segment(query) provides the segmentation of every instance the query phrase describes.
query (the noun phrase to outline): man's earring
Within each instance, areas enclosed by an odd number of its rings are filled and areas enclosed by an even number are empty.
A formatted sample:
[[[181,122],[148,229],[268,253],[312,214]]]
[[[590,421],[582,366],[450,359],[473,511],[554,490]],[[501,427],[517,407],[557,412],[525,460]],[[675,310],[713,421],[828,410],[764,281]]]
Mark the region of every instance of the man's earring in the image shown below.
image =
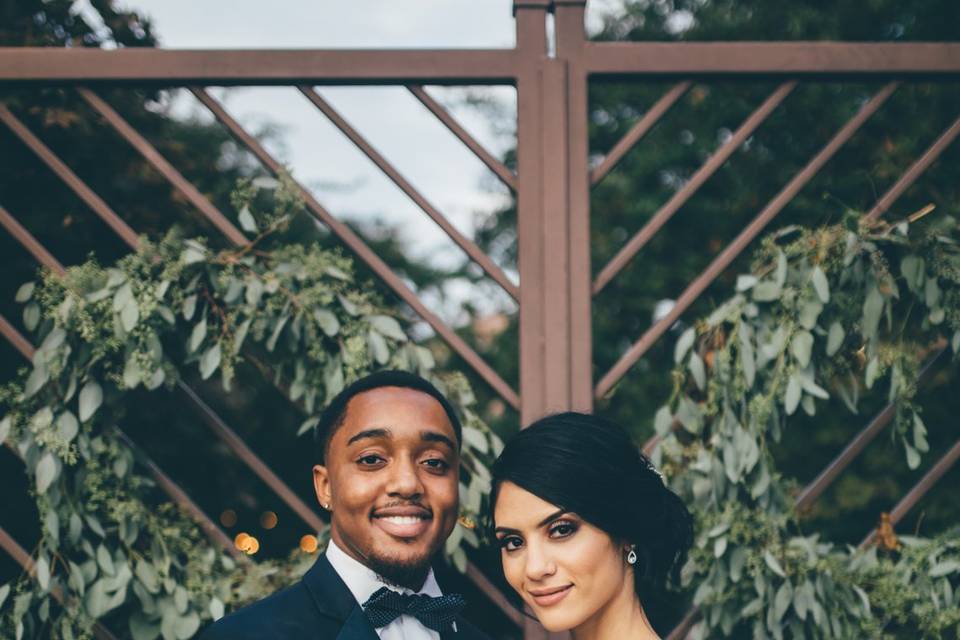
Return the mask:
[[[626,562],[630,565],[635,565],[638,559],[635,545],[632,545],[626,557]]]
[[[330,511],[330,505],[327,503],[322,503],[322,505],[321,505],[325,510]]]

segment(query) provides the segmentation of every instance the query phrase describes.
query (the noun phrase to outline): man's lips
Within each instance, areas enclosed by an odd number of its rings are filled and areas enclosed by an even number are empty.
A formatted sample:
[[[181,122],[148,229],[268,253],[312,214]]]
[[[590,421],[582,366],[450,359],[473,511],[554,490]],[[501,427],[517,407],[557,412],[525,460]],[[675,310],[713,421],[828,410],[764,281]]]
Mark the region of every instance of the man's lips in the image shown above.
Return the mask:
[[[560,586],[533,590],[528,590],[528,592],[538,606],[545,607],[554,605],[564,599],[570,592],[573,586],[572,584],[568,584]]]
[[[374,524],[390,535],[399,538],[416,538],[426,531],[432,518],[432,514],[430,510],[420,506],[411,505],[405,506],[386,507],[375,511],[372,515],[372,520]]]

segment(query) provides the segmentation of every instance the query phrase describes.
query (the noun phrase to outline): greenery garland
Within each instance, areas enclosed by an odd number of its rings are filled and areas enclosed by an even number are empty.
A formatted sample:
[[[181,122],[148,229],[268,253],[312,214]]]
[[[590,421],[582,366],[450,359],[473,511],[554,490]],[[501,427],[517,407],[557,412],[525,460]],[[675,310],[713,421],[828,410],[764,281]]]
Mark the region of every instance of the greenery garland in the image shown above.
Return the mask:
[[[698,543],[683,571],[683,583],[694,588],[693,600],[705,615],[694,631],[694,638],[751,635],[755,638],[957,637],[960,625],[960,529],[934,541],[906,537],[887,542],[885,551],[844,549],[813,536],[801,536],[789,482],[778,475],[768,444],[778,441],[798,410],[813,416],[822,402],[836,396],[855,414],[864,393],[885,386],[886,398],[897,409],[891,433],[903,447],[909,468],[915,469],[929,448],[920,409],[913,404],[920,361],[948,342],[955,356],[960,346],[960,252],[957,221],[949,217],[912,229],[910,220],[894,225],[866,222],[851,212],[844,224],[814,230],[792,227],[766,238],[755,259],[751,274],[737,278],[738,293],[680,336],[675,345],[674,396],[656,413],[655,428],[661,439],[654,454],[677,491],[695,508]]]
[[[39,344],[28,376],[0,390],[0,442],[9,442],[26,463],[42,524],[42,538],[35,553],[35,581],[26,576],[0,589],[0,637],[90,637],[93,620],[136,640],[184,640],[195,635],[203,622],[293,582],[312,564],[314,557],[296,549],[288,562],[238,563],[209,542],[191,518],[160,493],[121,436],[125,393],[142,386],[149,390],[173,387],[183,366],[196,366],[203,380],[218,375],[229,391],[237,363],[251,355],[308,415],[299,433],[310,433],[322,405],[356,377],[375,369],[389,367],[416,371],[444,388],[464,420],[461,483],[461,513],[478,522],[482,498],[489,490],[488,462],[502,445],[470,408],[473,396],[463,376],[437,374],[431,351],[410,341],[401,321],[356,282],[351,261],[336,252],[271,241],[303,207],[289,181],[242,183],[234,198],[242,228],[255,237],[244,248],[213,252],[203,240],[183,239],[173,233],[157,244],[142,239],[140,249],[107,269],[92,261],[69,270],[64,278],[46,272],[41,284],[27,283],[18,291],[26,326],[35,333]],[[474,531],[459,526],[444,549],[451,562],[462,571],[467,565],[462,543],[480,544]],[[261,186],[273,192],[269,211],[253,212]]]
[[[192,637],[203,622],[297,580],[314,558],[296,549],[285,562],[239,563],[210,544],[193,520],[159,493],[119,434],[125,392],[143,385],[147,390],[173,386],[182,366],[196,366],[204,379],[217,375],[229,389],[237,362],[252,355],[308,414],[299,433],[309,433],[324,402],[349,381],[371,369],[387,366],[416,370],[443,385],[465,417],[462,511],[476,520],[489,487],[488,463],[502,445],[471,410],[472,394],[462,376],[437,376],[431,351],[410,342],[402,322],[356,284],[351,261],[335,252],[277,242],[275,236],[302,207],[285,180],[276,187],[271,210],[253,212],[258,184],[244,183],[235,196],[241,226],[255,237],[244,248],[215,252],[203,242],[171,235],[106,268],[92,262],[70,269],[64,279],[46,273],[40,286],[29,283],[18,292],[26,323],[40,342],[30,374],[0,390],[0,440],[11,443],[24,460],[35,489],[43,536],[36,553],[36,573],[0,588],[0,636],[86,638],[95,619],[139,639]],[[767,443],[778,440],[798,409],[811,414],[833,394],[855,410],[862,391],[888,382],[888,398],[897,408],[893,431],[913,468],[927,450],[925,426],[913,401],[919,358],[945,339],[960,348],[960,260],[952,218],[917,233],[908,225],[862,225],[851,217],[846,224],[816,230],[786,229],[765,240],[750,274],[738,278],[736,295],[677,339],[674,395],[654,416],[660,440],[653,457],[695,511],[699,541],[682,574],[705,618],[693,631],[696,638],[745,635],[757,638],[956,637],[959,623],[960,535],[954,531],[932,541],[902,536],[890,549],[845,549],[800,533],[788,482],[778,475]],[[467,562],[462,543],[481,544],[472,530],[458,527],[445,548],[449,559],[462,570]]]

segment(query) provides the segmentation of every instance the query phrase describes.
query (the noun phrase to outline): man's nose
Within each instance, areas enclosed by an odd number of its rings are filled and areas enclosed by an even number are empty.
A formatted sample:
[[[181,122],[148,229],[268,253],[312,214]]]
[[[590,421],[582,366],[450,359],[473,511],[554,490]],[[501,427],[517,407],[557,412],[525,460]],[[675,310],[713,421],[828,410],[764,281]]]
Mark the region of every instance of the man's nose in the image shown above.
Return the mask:
[[[392,467],[387,489],[389,494],[408,497],[421,496],[424,490],[415,460],[407,459],[397,460]]]

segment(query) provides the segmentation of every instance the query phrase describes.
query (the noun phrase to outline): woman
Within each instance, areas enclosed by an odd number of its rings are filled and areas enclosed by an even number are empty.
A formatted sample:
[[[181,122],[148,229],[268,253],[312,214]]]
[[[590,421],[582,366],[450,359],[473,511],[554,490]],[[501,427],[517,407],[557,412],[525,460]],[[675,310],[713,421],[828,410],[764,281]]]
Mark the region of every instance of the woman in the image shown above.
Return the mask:
[[[675,577],[692,542],[692,518],[680,499],[665,486],[661,477],[619,426],[596,416],[571,412],[545,417],[519,433],[505,448],[493,466],[492,521],[506,579],[530,607],[544,627],[551,631],[571,631],[575,640],[658,639],[645,610],[662,596],[668,576]]]

